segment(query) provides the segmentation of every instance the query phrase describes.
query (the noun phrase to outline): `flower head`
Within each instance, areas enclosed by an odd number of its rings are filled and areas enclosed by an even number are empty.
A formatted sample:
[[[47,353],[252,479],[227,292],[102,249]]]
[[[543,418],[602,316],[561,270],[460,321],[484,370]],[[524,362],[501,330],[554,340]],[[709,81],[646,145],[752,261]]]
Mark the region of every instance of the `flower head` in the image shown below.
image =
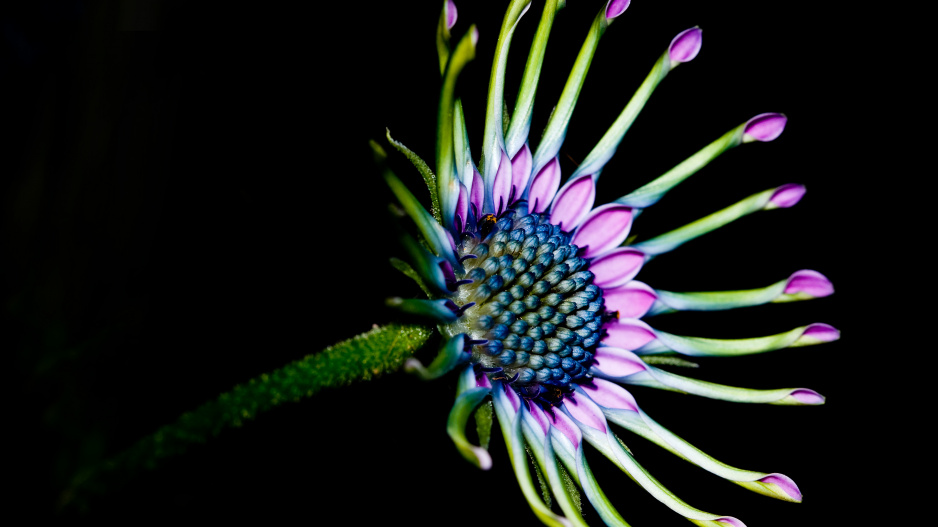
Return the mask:
[[[660,201],[666,193],[722,153],[746,142],[770,142],[781,135],[788,119],[780,113],[762,113],[740,124],[656,179],[613,201],[597,202],[598,178],[657,85],[678,65],[694,60],[702,46],[702,30],[696,26],[677,34],[607,132],[571,174],[563,175],[559,155],[578,96],[601,36],[629,5],[628,1],[610,0],[600,7],[540,141],[529,137],[535,92],[551,25],[563,2],[546,1],[513,113],[509,117],[503,95],[508,51],[517,23],[532,8],[530,0],[511,1],[499,35],[492,67],[480,157],[471,150],[461,102],[455,98],[455,85],[464,66],[473,59],[480,32],[473,25],[455,45],[450,44],[456,5],[444,1],[437,37],[443,83],[439,106],[435,173],[410,150],[388,137],[423,173],[434,201],[429,213],[391,171],[385,170],[386,180],[423,241],[403,237],[410,262],[399,267],[421,284],[429,299],[390,299],[389,305],[433,319],[444,339],[439,355],[428,366],[412,358],[407,368],[428,379],[459,369],[459,393],[449,418],[447,431],[464,457],[484,470],[493,465],[488,451],[466,439],[466,421],[483,401],[491,397],[520,487],[534,512],[547,525],[583,524],[570,479],[580,488],[605,524],[626,524],[598,485],[587,462],[584,445],[590,443],[665,506],[699,525],[743,525],[733,516],[708,513],[691,506],[662,486],[634,457],[615,432],[614,425],[644,437],[708,471],[755,492],[788,501],[800,502],[802,493],[787,475],[738,469],[714,459],[666,429],[646,413],[624,385],[639,385],[729,401],[783,405],[818,405],[825,398],[807,387],[755,390],[702,381],[672,372],[667,366],[694,365],[688,358],[745,355],[834,341],[840,334],[828,324],[809,324],[766,336],[738,339],[703,338],[662,331],[644,319],[675,311],[711,311],[822,297],[834,292],[829,280],[814,270],[801,270],[759,289],[711,292],[671,292],[636,280],[644,266],[657,256],[753,212],[794,206],[806,189],[794,183],[767,189],[686,225],[654,237],[632,240],[632,228],[642,210]],[[544,503],[532,480],[526,448],[543,475],[542,486],[555,497],[559,512]],[[375,144],[380,159],[386,154]]]

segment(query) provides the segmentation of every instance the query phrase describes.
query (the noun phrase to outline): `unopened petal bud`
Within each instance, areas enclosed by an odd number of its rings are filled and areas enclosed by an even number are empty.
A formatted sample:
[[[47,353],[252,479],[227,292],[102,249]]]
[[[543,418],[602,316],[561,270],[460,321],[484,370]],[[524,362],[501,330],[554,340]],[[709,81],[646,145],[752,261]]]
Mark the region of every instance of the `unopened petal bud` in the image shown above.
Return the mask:
[[[800,298],[804,297],[817,298],[825,297],[833,294],[834,290],[831,282],[825,276],[818,272],[812,270],[805,269],[794,272],[789,278],[783,293],[789,295],[796,295]]]
[[[447,29],[451,29],[455,24],[457,20],[458,15],[457,10],[455,4],[452,0],[447,0],[445,7],[446,21],[446,25]]]
[[[669,49],[669,55],[672,68],[681,63],[688,62],[694,59],[700,51],[702,44],[702,30],[695,26],[684,31],[677,35],[671,42]]]
[[[605,13],[607,20],[610,20],[615,18],[622,14],[630,5],[630,0],[610,0],[607,5]]]
[[[785,127],[787,122],[787,118],[784,114],[778,113],[764,113],[751,118],[745,125],[744,129],[743,142],[759,141],[766,142],[774,140],[781,134]]]
[[[798,184],[787,184],[778,187],[772,195],[764,208],[767,210],[778,208],[787,208],[796,205],[804,195],[806,191],[805,186]]]

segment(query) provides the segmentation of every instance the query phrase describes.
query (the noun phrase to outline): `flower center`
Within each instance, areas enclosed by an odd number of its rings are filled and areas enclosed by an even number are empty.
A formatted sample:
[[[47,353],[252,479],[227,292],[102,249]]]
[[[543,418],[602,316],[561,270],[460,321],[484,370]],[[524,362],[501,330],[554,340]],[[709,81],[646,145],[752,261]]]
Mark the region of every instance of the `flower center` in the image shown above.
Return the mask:
[[[593,274],[586,259],[578,256],[579,248],[570,242],[571,237],[541,214],[530,214],[518,217],[510,211],[495,222],[483,219],[477,232],[465,234],[457,249],[465,269],[465,278],[473,281],[459,289],[457,303],[475,302],[455,324],[473,340],[486,342],[472,346],[472,361],[493,380],[506,379],[522,396],[535,397],[546,393],[568,392],[572,382],[585,377],[596,347],[604,335],[603,325],[605,312],[601,288],[592,284]]]

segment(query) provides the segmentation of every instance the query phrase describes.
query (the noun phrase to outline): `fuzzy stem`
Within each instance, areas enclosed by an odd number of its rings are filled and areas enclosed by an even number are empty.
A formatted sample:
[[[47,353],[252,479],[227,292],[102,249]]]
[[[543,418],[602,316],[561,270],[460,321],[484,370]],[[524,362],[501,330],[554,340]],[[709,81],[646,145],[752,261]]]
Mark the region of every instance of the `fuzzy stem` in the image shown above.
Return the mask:
[[[367,380],[398,370],[410,356],[426,342],[434,330],[425,326],[390,324],[372,330],[300,359],[268,374],[263,374],[180,416],[176,422],[161,427],[153,434],[143,438],[131,447],[98,465],[79,472],[73,479],[70,487],[61,494],[58,506],[61,512],[69,510],[84,512],[90,507],[92,499],[124,486],[139,472],[155,468],[164,460],[185,453],[191,446],[203,444],[226,428],[241,426],[244,422],[285,402],[297,402],[326,388],[346,386],[356,381]]]

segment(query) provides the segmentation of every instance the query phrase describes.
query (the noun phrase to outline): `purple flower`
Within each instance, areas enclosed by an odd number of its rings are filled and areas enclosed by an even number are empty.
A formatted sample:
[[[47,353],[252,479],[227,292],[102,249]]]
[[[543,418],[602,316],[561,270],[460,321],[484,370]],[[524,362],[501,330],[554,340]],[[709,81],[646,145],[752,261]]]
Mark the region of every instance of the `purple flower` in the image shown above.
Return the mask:
[[[651,92],[673,66],[694,59],[701,48],[701,30],[695,27],[678,34],[607,134],[563,186],[558,154],[576,98],[579,89],[598,41],[611,22],[628,8],[629,1],[610,0],[598,14],[540,143],[531,150],[528,105],[514,117],[502,115],[505,59],[515,26],[528,9],[527,1],[512,2],[500,33],[489,97],[483,160],[472,162],[460,103],[454,100],[455,76],[470,57],[469,47],[440,50],[444,80],[439,117],[437,179],[426,177],[441,206],[435,222],[391,173],[385,173],[390,185],[423,236],[424,246],[406,242],[416,274],[430,300],[392,300],[390,304],[434,320],[445,341],[438,358],[425,367],[413,358],[407,368],[429,379],[460,369],[458,395],[446,428],[462,455],[484,470],[494,463],[487,450],[465,438],[466,422],[483,400],[491,396],[523,495],[539,519],[549,525],[584,524],[566,475],[580,488],[603,521],[612,526],[625,524],[597,484],[586,460],[584,445],[590,443],[665,506],[699,525],[744,525],[737,518],[697,510],[663,487],[632,455],[615,434],[616,427],[632,431],[720,477],[762,494],[798,503],[802,492],[787,475],[736,469],[709,456],[652,420],[623,385],[639,385],[735,402],[786,405],[823,405],[824,397],[809,388],[749,389],[702,381],[673,372],[666,366],[694,365],[686,358],[753,354],[836,341],[840,332],[825,323],[813,323],[766,336],[725,339],[674,334],[650,325],[648,318],[674,311],[725,310],[768,303],[820,298],[834,293],[830,281],[817,271],[803,270],[761,289],[681,293],[661,290],[635,279],[653,257],[753,212],[792,207],[804,196],[805,188],[794,183],[768,189],[688,225],[645,241],[632,242],[633,224],[642,209],[657,202],[664,193],[720,153],[742,142],[775,140],[788,122],[783,114],[769,113],[755,116],[661,178],[614,202],[597,201],[598,176]],[[558,3],[548,1],[524,76],[519,101],[533,101],[542,52]],[[553,493],[562,515],[549,508],[533,484],[526,449],[537,464],[545,492]],[[443,16],[456,8],[447,1]],[[477,36],[468,40],[473,51]]]

